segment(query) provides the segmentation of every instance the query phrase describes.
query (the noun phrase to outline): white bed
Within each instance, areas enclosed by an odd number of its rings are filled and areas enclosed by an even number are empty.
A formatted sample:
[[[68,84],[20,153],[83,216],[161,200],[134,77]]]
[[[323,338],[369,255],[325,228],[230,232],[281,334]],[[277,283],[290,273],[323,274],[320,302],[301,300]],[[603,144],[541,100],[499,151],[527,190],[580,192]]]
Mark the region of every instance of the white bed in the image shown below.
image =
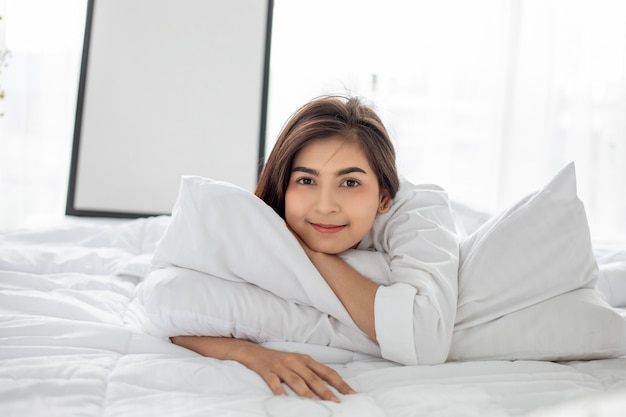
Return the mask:
[[[170,216],[121,221],[68,218],[63,224],[45,229],[0,232],[0,416],[40,416],[361,416],[626,416],[626,357],[572,361],[516,360],[481,360],[453,361],[433,366],[405,366],[379,358],[346,352],[340,349],[274,342],[274,346],[286,349],[302,348],[335,368],[358,393],[342,397],[339,404],[288,397],[274,397],[262,379],[238,363],[205,358],[170,343],[168,339],[145,333],[143,312],[136,304],[137,286],[148,274],[157,243],[171,222]],[[596,252],[601,274],[598,285],[617,310],[626,297],[626,251],[622,248],[604,248]]]

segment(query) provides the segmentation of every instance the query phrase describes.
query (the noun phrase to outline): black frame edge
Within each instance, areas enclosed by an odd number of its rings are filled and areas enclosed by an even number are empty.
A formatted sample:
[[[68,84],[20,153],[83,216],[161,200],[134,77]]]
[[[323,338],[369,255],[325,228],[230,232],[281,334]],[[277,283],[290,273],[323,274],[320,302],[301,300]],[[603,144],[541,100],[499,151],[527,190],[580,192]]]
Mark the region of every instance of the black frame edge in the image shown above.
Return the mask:
[[[259,180],[265,164],[265,152],[267,129],[267,119],[269,95],[270,67],[271,55],[271,46],[273,19],[274,0],[267,0],[267,14],[266,27],[265,50],[264,63],[262,92],[260,133],[259,142],[258,158],[257,177],[257,181]]]
[[[75,115],[75,119],[69,178],[65,215],[87,215],[74,207],[75,199],[80,141],[82,122],[83,106],[85,93],[90,42],[91,38],[91,30],[93,18],[94,0],[88,0],[87,6],[84,37],[77,101]]]

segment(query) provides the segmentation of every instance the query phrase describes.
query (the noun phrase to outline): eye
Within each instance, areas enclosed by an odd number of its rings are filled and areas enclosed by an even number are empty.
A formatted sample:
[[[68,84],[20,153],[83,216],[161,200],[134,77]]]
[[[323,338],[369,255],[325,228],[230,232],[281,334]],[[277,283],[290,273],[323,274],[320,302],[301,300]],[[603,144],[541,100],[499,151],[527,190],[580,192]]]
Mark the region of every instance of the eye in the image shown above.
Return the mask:
[[[304,185],[313,185],[314,183],[313,179],[308,177],[301,177],[296,180],[296,183]]]
[[[356,180],[352,179],[347,179],[342,182],[341,186],[351,188],[356,187],[360,185],[360,182]]]

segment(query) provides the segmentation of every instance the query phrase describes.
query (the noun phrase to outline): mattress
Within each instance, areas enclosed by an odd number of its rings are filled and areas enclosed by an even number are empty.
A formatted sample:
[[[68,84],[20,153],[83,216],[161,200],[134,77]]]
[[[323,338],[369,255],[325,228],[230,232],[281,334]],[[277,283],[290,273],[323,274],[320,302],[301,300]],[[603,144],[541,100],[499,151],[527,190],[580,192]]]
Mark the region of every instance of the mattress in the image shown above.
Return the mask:
[[[170,343],[169,339],[148,335],[142,328],[143,314],[134,301],[137,287],[148,272],[156,244],[167,228],[169,216],[106,222],[86,219],[75,219],[51,228],[36,230],[7,231],[0,233],[0,415],[7,416],[335,416],[626,416],[626,358],[563,362],[507,360],[452,362],[428,366],[405,366],[389,361],[364,355],[352,355],[330,348],[284,343],[283,349],[303,350],[336,369],[358,393],[340,397],[341,403],[307,400],[294,395],[275,397],[262,379],[239,363],[206,358]],[[599,285],[616,293],[606,299],[623,300],[626,271],[626,257],[621,249],[604,248],[598,255],[600,270],[609,272]]]

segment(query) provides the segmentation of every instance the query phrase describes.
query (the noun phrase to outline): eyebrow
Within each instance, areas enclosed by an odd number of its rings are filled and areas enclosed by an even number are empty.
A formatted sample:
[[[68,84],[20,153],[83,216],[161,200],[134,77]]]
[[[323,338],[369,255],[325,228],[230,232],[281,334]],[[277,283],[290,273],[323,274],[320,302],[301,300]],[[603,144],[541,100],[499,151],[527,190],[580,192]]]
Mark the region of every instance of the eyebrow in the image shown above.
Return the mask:
[[[366,174],[366,171],[361,168],[357,167],[347,167],[336,172],[336,175],[339,176],[345,175],[356,172]],[[302,172],[317,176],[319,176],[319,171],[311,168],[303,167],[300,166],[292,168],[292,172]]]

